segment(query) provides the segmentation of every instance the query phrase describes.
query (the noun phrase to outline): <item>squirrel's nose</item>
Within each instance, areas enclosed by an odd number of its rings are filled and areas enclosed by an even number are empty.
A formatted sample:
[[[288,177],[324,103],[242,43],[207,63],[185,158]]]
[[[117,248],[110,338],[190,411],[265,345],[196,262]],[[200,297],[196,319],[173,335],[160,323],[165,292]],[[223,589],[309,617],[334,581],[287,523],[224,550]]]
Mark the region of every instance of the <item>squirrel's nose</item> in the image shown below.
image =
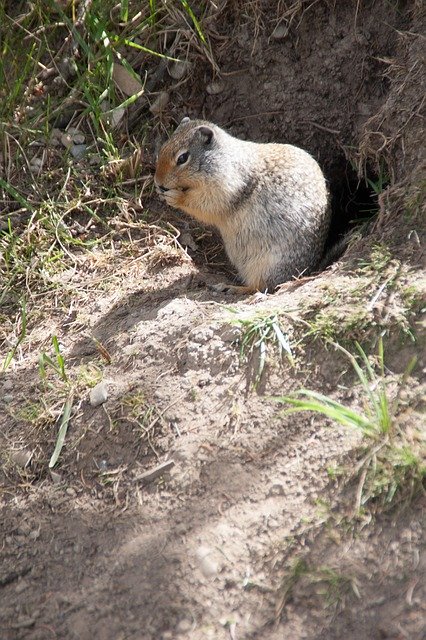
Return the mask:
[[[157,190],[157,191],[161,191],[163,193],[167,191],[169,189],[160,184],[159,183],[155,174],[154,179],[154,183]]]

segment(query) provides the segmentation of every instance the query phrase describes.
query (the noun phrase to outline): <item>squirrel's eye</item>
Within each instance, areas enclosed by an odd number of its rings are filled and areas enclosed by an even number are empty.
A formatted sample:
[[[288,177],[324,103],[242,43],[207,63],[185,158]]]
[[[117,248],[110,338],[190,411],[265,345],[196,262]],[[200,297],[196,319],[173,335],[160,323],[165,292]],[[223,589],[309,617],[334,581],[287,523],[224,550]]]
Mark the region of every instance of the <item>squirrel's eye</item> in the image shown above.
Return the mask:
[[[189,158],[189,152],[185,152],[181,154],[180,154],[177,159],[177,165],[181,165],[186,163]]]

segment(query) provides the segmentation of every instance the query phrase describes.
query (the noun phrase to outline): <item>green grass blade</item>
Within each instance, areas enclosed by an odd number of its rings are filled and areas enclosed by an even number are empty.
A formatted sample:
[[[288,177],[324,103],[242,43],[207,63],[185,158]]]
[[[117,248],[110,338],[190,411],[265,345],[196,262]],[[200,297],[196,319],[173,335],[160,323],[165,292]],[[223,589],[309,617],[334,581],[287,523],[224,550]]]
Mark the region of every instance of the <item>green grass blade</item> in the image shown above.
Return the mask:
[[[140,50],[160,58],[176,62],[179,62],[179,59],[169,56],[165,54],[162,54],[149,48],[139,44],[127,39],[120,39],[120,43],[122,43],[127,46]]]
[[[126,23],[128,20],[128,4],[129,6],[128,0],[121,0],[120,9],[120,18],[122,22]]]
[[[8,192],[10,196],[24,208],[32,212],[35,212],[35,208],[11,185],[2,178],[0,176],[0,185],[4,190]]]
[[[205,44],[207,44],[205,38],[198,20],[197,19],[187,1],[188,0],[181,0],[181,3],[186,11],[190,17],[193,23],[197,33],[201,41]]]
[[[65,362],[63,357],[61,353],[59,342],[57,336],[54,335],[52,338],[52,342],[56,356],[57,361],[60,375],[63,381],[67,382],[68,380],[65,369]]]
[[[287,338],[282,331],[277,321],[274,321],[272,325],[274,331],[279,344],[281,349],[286,352],[291,364],[294,364],[294,359],[289,340]]]
[[[73,402],[73,395],[71,394],[65,402],[62,414],[55,447],[53,453],[49,462],[49,468],[53,468],[58,460],[64,444],[66,435],[68,428],[71,413]]]
[[[303,411],[312,411],[320,413],[344,426],[356,427],[369,435],[374,434],[374,427],[370,420],[365,416],[356,412],[341,404],[319,393],[307,390],[301,390],[296,394],[304,397],[302,399],[292,396],[288,396],[277,399],[292,405],[292,408],[284,411],[285,414]]]
[[[368,378],[354,356],[342,346],[334,342],[335,347],[344,353],[350,361],[354,369],[369,400],[370,408],[374,411],[376,418],[380,419],[380,406],[376,396],[371,389],[371,384],[377,384],[377,378],[365,353],[361,346],[356,342],[357,349],[364,363],[368,373]]]

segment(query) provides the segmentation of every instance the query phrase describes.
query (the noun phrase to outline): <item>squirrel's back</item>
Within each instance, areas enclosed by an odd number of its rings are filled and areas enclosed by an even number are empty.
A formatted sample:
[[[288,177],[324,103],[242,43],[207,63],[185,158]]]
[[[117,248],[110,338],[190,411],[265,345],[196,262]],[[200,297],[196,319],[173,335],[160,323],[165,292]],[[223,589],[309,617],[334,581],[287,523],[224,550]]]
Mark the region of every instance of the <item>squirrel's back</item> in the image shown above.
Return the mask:
[[[160,150],[155,177],[157,188],[169,204],[208,224],[216,225],[221,234],[228,254],[245,284],[255,289],[274,289],[278,284],[312,270],[321,259],[329,225],[328,197],[325,179],[317,162],[306,151],[287,144],[260,144],[236,139],[212,123],[198,120],[192,121],[185,118],[170,139]]]

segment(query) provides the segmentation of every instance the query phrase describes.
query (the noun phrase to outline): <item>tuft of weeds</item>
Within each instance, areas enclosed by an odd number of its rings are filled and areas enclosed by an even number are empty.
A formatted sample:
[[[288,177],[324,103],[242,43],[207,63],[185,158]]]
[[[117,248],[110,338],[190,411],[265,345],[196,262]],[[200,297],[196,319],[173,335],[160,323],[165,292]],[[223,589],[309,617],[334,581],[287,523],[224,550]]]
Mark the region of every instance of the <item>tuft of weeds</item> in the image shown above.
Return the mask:
[[[7,370],[14,358],[18,350],[20,345],[24,340],[26,336],[27,328],[26,302],[24,299],[21,303],[21,309],[18,320],[15,324],[15,330],[19,331],[19,334],[16,338],[15,344],[11,347],[6,356],[3,362],[2,366],[2,370],[5,371]]]
[[[48,369],[51,368],[63,383],[68,383],[69,381],[65,368],[65,362],[61,352],[61,350],[57,336],[52,336],[52,343],[54,351],[54,356],[52,357],[44,352],[41,353],[39,359],[39,373],[42,381],[46,381],[48,373]]]
[[[344,574],[334,568],[327,566],[322,566],[307,571],[307,577],[309,581],[314,587],[316,594],[320,596],[324,601],[326,606],[340,609],[344,608],[347,598],[351,595],[355,595],[359,600],[361,597],[357,579],[353,576]]]
[[[404,430],[398,426],[398,409],[401,395],[416,364],[416,357],[412,358],[405,371],[396,383],[396,390],[391,398],[390,386],[385,375],[384,352],[382,336],[379,338],[377,373],[362,347],[357,343],[356,347],[361,364],[355,356],[340,345],[335,345],[349,360],[359,380],[363,396],[363,410],[353,409],[323,394],[307,389],[301,389],[290,396],[278,398],[279,402],[285,402],[291,406],[285,413],[308,411],[316,412],[345,427],[353,428],[361,432],[368,443],[366,452],[357,465],[355,473],[359,478],[355,508],[355,512],[379,502],[385,506],[393,506],[396,502],[411,498],[423,485],[426,475],[426,452],[419,433],[419,440],[410,440]]]
[[[256,354],[258,361],[253,383],[253,387],[256,389],[262,378],[268,358],[271,356],[271,352],[276,354],[280,360],[285,353],[291,365],[294,365],[294,359],[288,335],[282,328],[280,319],[278,313],[275,312],[267,315],[259,315],[248,317],[240,317],[232,320],[232,324],[237,325],[241,331],[241,335],[239,340],[240,348],[240,360],[251,361]]]

